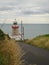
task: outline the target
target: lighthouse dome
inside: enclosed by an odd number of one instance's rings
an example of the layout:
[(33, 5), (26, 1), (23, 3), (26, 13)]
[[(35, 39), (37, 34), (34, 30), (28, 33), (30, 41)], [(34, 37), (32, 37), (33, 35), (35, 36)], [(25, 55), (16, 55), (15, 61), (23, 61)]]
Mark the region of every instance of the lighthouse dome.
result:
[(17, 25), (17, 22), (14, 22), (13, 25)]
[(18, 24), (16, 23), (18, 22), (14, 22), (12, 26), (13, 29), (19, 28)]

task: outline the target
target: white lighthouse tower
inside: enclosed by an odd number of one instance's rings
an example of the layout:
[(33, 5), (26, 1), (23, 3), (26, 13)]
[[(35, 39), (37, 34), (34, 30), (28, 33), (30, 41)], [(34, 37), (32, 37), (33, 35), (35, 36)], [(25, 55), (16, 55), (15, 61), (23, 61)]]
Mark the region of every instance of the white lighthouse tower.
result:
[(19, 32), (19, 25), (18, 27), (17, 22), (14, 22), (12, 26), (12, 36), (18, 36)]
[(12, 27), (12, 33), (13, 34), (9, 35), (11, 39), (12, 38), (16, 40), (24, 40), (24, 28), (21, 21), (21, 34), (19, 31), (19, 26), (16, 21), (15, 19), (14, 24), (13, 22), (11, 29)]
[(19, 27), (16, 21), (15, 20), (12, 26), (12, 38), (14, 38), (16, 40), (20, 40), (19, 29)]

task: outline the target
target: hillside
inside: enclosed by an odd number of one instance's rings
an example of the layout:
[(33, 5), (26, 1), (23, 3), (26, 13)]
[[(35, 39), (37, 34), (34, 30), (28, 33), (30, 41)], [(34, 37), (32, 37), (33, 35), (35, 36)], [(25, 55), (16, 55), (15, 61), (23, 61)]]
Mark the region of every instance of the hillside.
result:
[(49, 50), (49, 34), (44, 34), (46, 35), (41, 35), (36, 37), (33, 39), (28, 40), (25, 42), (34, 46), (41, 47), (39, 48), (44, 48)]
[(7, 34), (5, 34), (0, 28), (0, 65), (22, 65), (22, 62), (21, 58), (23, 54), (22, 55), (22, 50), (16, 42), (15, 40), (11, 39), (10, 38)]

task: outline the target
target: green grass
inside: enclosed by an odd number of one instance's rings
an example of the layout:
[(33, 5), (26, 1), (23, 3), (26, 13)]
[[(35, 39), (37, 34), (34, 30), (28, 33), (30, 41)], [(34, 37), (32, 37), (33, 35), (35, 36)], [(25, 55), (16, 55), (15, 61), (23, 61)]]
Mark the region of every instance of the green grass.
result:
[(41, 47), (39, 48), (44, 48), (49, 50), (49, 34), (44, 34), (46, 35), (41, 35), (36, 37), (33, 39), (28, 40), (25, 42), (34, 46)]
[(22, 59), (23, 54), (22, 50), (18, 44), (17, 44), (15, 40), (9, 38), (9, 36), (5, 34), (4, 33), (1, 29), (0, 31), (0, 65), (23, 65), (22, 62), (21, 57)]

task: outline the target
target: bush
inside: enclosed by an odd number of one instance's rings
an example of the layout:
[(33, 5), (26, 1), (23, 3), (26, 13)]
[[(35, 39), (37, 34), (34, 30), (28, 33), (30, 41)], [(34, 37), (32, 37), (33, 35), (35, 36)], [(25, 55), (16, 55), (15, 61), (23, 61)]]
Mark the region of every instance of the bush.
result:
[(6, 38), (4, 37), (5, 35), (1, 29), (0, 30), (0, 40), (4, 40)]
[(0, 65), (22, 65), (22, 63), (21, 59), (22, 55), (21, 51), (22, 51), (20, 47), (19, 48), (18, 43), (17, 45), (15, 41), (10, 39), (11, 40), (5, 39), (4, 41), (0, 41)]

